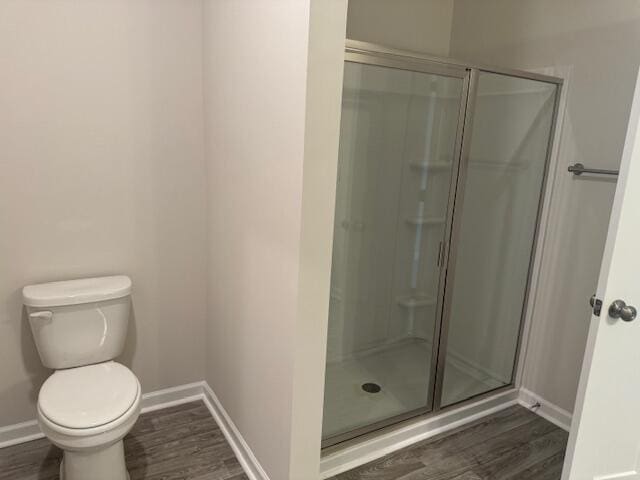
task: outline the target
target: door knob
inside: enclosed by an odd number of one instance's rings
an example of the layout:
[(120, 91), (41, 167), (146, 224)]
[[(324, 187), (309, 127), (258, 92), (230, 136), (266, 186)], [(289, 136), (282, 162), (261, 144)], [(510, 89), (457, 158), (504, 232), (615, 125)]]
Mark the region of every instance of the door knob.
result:
[(618, 300), (613, 301), (609, 308), (608, 312), (610, 317), (615, 318), (619, 318), (626, 322), (633, 321), (637, 315), (637, 311), (635, 307), (627, 305), (623, 300), (618, 299)]

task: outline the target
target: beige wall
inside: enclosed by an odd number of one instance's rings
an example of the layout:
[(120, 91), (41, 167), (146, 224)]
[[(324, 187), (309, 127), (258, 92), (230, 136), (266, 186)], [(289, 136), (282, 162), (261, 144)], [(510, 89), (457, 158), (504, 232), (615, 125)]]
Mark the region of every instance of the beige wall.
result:
[(290, 480), (312, 480), (319, 477), (320, 459), (329, 302), (330, 278), (340, 122), (344, 50), (347, 9), (347, 0), (311, 0), (306, 93), (305, 138), (302, 186), (302, 209), (299, 266), (292, 419)]
[(579, 161), (589, 166), (604, 168), (617, 168), (621, 156), (633, 89), (640, 58), (637, 47), (640, 42), (640, 4), (634, 0), (621, 0), (616, 2), (556, 0), (530, 2), (455, 0), (450, 55), (463, 59), (517, 68), (569, 67), (571, 71), (570, 87), (558, 170), (551, 182), (554, 190), (549, 228), (542, 267), (539, 294), (536, 300), (523, 385), (561, 408), (572, 411), (586, 339), (589, 315), (588, 299), (595, 290), (615, 186), (615, 182), (599, 177), (574, 178), (566, 172), (566, 165)]
[(439, 56), (446, 56), (449, 52), (453, 6), (454, 0), (349, 0), (347, 23), (347, 38), (379, 44), (390, 47), (412, 50)]
[(209, 244), (209, 304), (207, 381), (270, 477), (286, 479), (288, 475), (293, 379), (293, 344), (295, 327), (301, 205), (304, 111), (309, 1), (279, 1), (276, 9), (270, 2), (252, 1), (243, 2), (210, 0), (205, 3), (205, 121), (209, 187), (208, 208), (209, 238), (216, 241)]
[(0, 4), (0, 251), (2, 258), (0, 321), (0, 426), (33, 419), (39, 385), (49, 373), (40, 365), (21, 306), (20, 287), (33, 282), (115, 273), (128, 273), (134, 281), (134, 316), (123, 361), (132, 366), (147, 391), (206, 378), (257, 457), (273, 479), (310, 480), (318, 475), (319, 464), (330, 262), (346, 9), (346, 0), (280, 0), (276, 2), (194, 1), (175, 0), (88, 2), (56, 1), (10, 1)]
[(124, 361), (132, 366), (147, 391), (199, 380), (204, 376), (204, 325), (206, 313), (206, 286), (205, 169), (203, 153), (201, 61), (202, 57), (201, 2), (176, 0), (51, 1), (7, 0), (0, 3), (0, 281), (0, 426), (35, 418), (34, 404), (39, 386), (49, 372), (41, 367), (21, 305), (21, 287), (29, 283), (124, 272), (132, 277), (134, 314)]
[[(33, 418), (37, 389), (48, 372), (40, 366), (21, 308), (20, 289), (26, 283), (99, 274), (128, 273), (134, 280), (134, 317), (124, 362), (131, 365), (147, 391), (206, 377), (271, 478), (306, 478), (318, 437), (318, 413), (323, 365), (330, 238), (332, 220), (335, 159), (329, 139), (337, 136), (338, 49), (344, 0), (279, 0), (275, 2), (215, 0), (198, 1), (156, 0), (97, 2), (8, 0), (0, 4), (0, 248), (2, 258), (0, 282), (0, 426)], [(587, 6), (566, 0), (516, 4), (503, 0), (446, 2), (350, 0), (348, 37), (392, 46), (519, 68), (573, 67), (567, 120), (545, 260), (542, 287), (536, 308), (524, 385), (563, 408), (572, 409), (586, 333), (589, 297), (595, 286), (614, 186), (609, 180), (570, 178), (563, 167), (578, 160), (588, 165), (615, 168), (619, 162), (635, 73), (640, 60), (635, 46), (640, 42), (640, 8), (635, 0), (620, 0), (614, 10), (604, 2), (589, 0)], [(203, 67), (206, 93), (203, 113)]]
[(219, 0), (205, 2), (205, 119), (209, 188), (209, 304), (207, 380), (270, 478), (310, 480), (319, 472), (320, 435), (331, 238), (346, 5), (343, 0), (280, 0), (276, 2)]

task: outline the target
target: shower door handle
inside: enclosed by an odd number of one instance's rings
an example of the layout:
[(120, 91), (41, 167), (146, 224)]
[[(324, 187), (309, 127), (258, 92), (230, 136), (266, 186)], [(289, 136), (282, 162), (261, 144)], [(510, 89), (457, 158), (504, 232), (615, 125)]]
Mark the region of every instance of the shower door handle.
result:
[(445, 242), (441, 241), (440, 240), (438, 248), (437, 261), (437, 266), (440, 267), (442, 266), (444, 260), (443, 256), (444, 254), (444, 250)]

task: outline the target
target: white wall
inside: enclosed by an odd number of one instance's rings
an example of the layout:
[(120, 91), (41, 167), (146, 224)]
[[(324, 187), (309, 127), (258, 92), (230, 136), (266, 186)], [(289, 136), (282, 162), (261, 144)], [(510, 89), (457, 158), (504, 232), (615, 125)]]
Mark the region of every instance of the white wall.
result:
[(319, 474), (319, 465), (330, 264), (346, 13), (346, 0), (292, 0), (237, 2), (229, 0), (53, 1), (17, 0), (0, 3), (0, 256), (3, 260), (0, 281), (0, 426), (33, 419), (38, 388), (49, 373), (41, 366), (21, 306), (20, 288), (27, 283), (113, 273), (128, 273), (134, 281), (134, 312), (124, 362), (132, 367), (147, 391), (206, 378), (272, 479), (310, 480)]
[(346, 6), (342, 0), (296, 0), (260, 1), (209, 0), (205, 4), (205, 126), (209, 186), (208, 207), (209, 237), (209, 304), (207, 380), (271, 479), (288, 479), (310, 480), (319, 474), (320, 433), (330, 262), (340, 93)]
[(0, 2), (0, 271), (0, 426), (35, 418), (34, 406), (39, 386), (49, 373), (41, 366), (21, 304), (21, 287), (29, 283), (124, 272), (132, 277), (134, 312), (124, 362), (132, 366), (146, 391), (202, 379), (204, 374), (204, 334), (206, 306), (205, 164), (203, 154), (201, 61), (202, 57), (201, 2), (178, 0), (147, 0), (141, 1), (8, 0)]
[(620, 161), (634, 84), (640, 57), (637, 47), (640, 42), (640, 4), (633, 0), (622, 0), (615, 2), (556, 0), (530, 2), (455, 0), (450, 55), (466, 60), (524, 69), (565, 66), (572, 68), (568, 105), (558, 170), (553, 182), (554, 193), (549, 230), (542, 267), (539, 294), (536, 300), (523, 386), (564, 409), (572, 411), (586, 339), (589, 315), (588, 299), (595, 290), (615, 186), (615, 182), (599, 177), (572, 178), (566, 171), (567, 165), (579, 161), (589, 166), (616, 169)]
[(303, 176), (303, 187), (299, 266), (293, 400), (292, 442), (290, 480), (311, 480), (319, 477), (328, 325), (330, 281), (339, 138), (347, 4), (346, 0), (311, 0), (306, 93), (305, 138)]
[(380, 44), (384, 46), (417, 51), (434, 55), (443, 56), (448, 55), (454, 1), (447, 0), (349, 0), (347, 23), (347, 38), (357, 40)]
[(255, 1), (243, 2), (211, 0), (205, 3), (206, 152), (209, 172), (209, 239), (209, 266), (208, 381), (237, 427), (271, 478), (288, 478), (293, 378), (293, 345), (295, 329), (302, 185), (302, 161), (304, 149), (304, 116), (309, 2), (292, 0), (276, 3)]

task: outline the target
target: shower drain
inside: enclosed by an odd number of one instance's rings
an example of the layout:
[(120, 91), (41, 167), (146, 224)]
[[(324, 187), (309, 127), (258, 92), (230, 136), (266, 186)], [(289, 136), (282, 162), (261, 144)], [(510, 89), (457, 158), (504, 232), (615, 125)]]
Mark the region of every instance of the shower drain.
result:
[(365, 392), (370, 393), (379, 393), (381, 390), (381, 386), (375, 383), (364, 383), (361, 387)]

